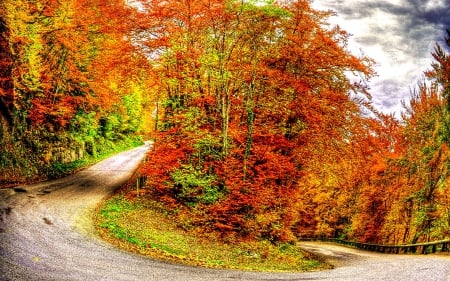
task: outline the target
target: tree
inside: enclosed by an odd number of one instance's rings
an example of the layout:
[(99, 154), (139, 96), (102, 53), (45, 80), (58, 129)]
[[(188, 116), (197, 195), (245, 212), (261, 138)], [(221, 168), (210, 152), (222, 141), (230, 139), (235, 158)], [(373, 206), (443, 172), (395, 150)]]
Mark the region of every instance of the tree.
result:
[[(23, 169), (23, 173), (30, 175), (52, 173), (52, 165), (60, 165), (58, 157), (54, 156), (52, 145), (64, 143), (66, 148), (77, 150), (72, 153), (81, 157), (86, 153), (96, 155), (97, 151), (96, 144), (103, 143), (103, 150), (113, 146), (112, 142), (121, 141), (140, 130), (140, 114), (152, 86), (153, 73), (146, 57), (138, 51), (132, 39), (135, 31), (130, 23), (136, 19), (138, 12), (122, 0), (102, 2), (87, 0), (75, 1), (71, 0), (57, 1), (19, 1), (5, 0), (0, 3), (1, 23), (1, 43), (0, 106), (2, 110), (2, 130), (6, 122), (9, 132), (7, 138), (2, 139), (1, 144), (5, 148), (0, 158), (1, 166), (6, 172)], [(25, 158), (26, 153), (33, 155), (31, 159)], [(10, 146), (10, 142), (17, 142), (16, 147)], [(9, 176), (13, 180), (20, 176)]]
[[(299, 208), (315, 197), (303, 198), (303, 182), (307, 181), (306, 189), (313, 186), (312, 181), (321, 180), (321, 184), (329, 183), (329, 195), (338, 190), (339, 164), (351, 163), (351, 150), (348, 146), (357, 135), (356, 131), (361, 123), (360, 106), (364, 105), (353, 99), (353, 95), (367, 95), (363, 82), (354, 84), (346, 74), (355, 73), (366, 79), (372, 75), (369, 59), (352, 56), (345, 48), (347, 34), (339, 29), (324, 30), (321, 26), (327, 14), (312, 10), (306, 0), (289, 3), (240, 1), (146, 1), (144, 9), (148, 15), (142, 34), (151, 34), (142, 40), (160, 74), (159, 91), (165, 98), (165, 114), (157, 144), (161, 147), (171, 147), (171, 155), (179, 155), (179, 161), (163, 160), (163, 154), (153, 153), (150, 162), (159, 163), (157, 167), (149, 164), (142, 171), (154, 178), (149, 184), (155, 188), (156, 196), (171, 206), (184, 206), (186, 212), (203, 209), (199, 222), (226, 233), (265, 238), (274, 241), (289, 241), (308, 230), (300, 225)], [(333, 219), (330, 228), (339, 224), (338, 208), (332, 207)], [(156, 180), (155, 171), (168, 180), (162, 184)], [(322, 189), (312, 189), (311, 193), (318, 199)], [(350, 201), (343, 198), (340, 209)], [(342, 160), (335, 164), (335, 158), (338, 154)]]
[[(396, 133), (392, 134), (388, 127), (380, 132), (398, 141), (384, 143), (381, 147), (381, 154), (377, 154), (380, 162), (378, 175), (372, 175), (362, 189), (362, 193), (358, 199), (359, 208), (353, 222), (353, 234), (359, 239), (379, 243), (412, 243), (442, 239), (448, 236), (448, 220), (449, 216), (448, 203), (448, 154), (448, 106), (446, 93), (448, 86), (447, 72), (448, 56), (438, 44), (433, 53), (435, 61), (432, 65), (432, 70), (427, 71), (426, 75), (430, 80), (421, 82), (411, 95), (410, 103), (406, 105), (402, 124), (397, 126)], [(396, 143), (400, 145), (391, 145)]]
[[(7, 124), (6, 129), (11, 129), (13, 126), (12, 97), (13, 96), (12, 92), (14, 87), (13, 84), (12, 73), (12, 69), (13, 61), (8, 42), (9, 35), (7, 26), (3, 19), (4, 17), (4, 12), (2, 7), (0, 7), (0, 111), (1, 116), (0, 120), (4, 120)], [(2, 132), (3, 130), (3, 124), (2, 126)]]

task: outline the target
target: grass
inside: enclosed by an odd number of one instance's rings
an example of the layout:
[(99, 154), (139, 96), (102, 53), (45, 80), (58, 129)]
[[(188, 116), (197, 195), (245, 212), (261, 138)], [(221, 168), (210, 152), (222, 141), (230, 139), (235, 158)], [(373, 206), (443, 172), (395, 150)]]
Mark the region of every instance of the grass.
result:
[(100, 205), (96, 218), (96, 226), (101, 236), (111, 243), (123, 249), (145, 255), (154, 258), (197, 266), (202, 266), (212, 268), (220, 268), (259, 271), (286, 272), (308, 271), (328, 268), (328, 265), (314, 259), (294, 245), (290, 244), (283, 244), (275, 245), (265, 241), (253, 241), (247, 242), (243, 241), (228, 243), (211, 234), (207, 235), (199, 234), (199, 230), (188, 230), (180, 228), (171, 218), (170, 214), (157, 202), (141, 201), (137, 200), (129, 201), (121, 195), (116, 195)]

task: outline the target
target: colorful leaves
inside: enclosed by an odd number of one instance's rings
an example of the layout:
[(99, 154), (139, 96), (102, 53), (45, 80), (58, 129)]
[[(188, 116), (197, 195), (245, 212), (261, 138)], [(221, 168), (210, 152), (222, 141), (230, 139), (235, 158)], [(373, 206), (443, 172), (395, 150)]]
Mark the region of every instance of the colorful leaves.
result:
[[(347, 161), (352, 157), (346, 147), (351, 142), (352, 134), (360, 121), (358, 106), (350, 99), (349, 91), (354, 85), (344, 76), (346, 71), (360, 72), (369, 77), (371, 72), (369, 66), (349, 54), (343, 48), (345, 37), (341, 31), (324, 31), (317, 19), (323, 17), (302, 0), (285, 6), (272, 2), (266, 4), (232, 1), (225, 5), (221, 2), (188, 1), (184, 2), (170, 1), (159, 3), (147, 1), (148, 18), (147, 29), (155, 35), (143, 38), (143, 43), (154, 56), (160, 79), (157, 87), (166, 99), (166, 107), (161, 129), (167, 131), (159, 137), (160, 146), (168, 148), (164, 152), (157, 145), (144, 172), (154, 178), (149, 185), (155, 187), (155, 194), (172, 206), (177, 202), (181, 205), (194, 201), (205, 209), (203, 221), (224, 231), (245, 236), (262, 237), (272, 240), (291, 240), (297, 234), (291, 230), (299, 221), (300, 183), (307, 172), (336, 179), (339, 173), (327, 176), (328, 167), (335, 165), (333, 156), (338, 155)], [(200, 198), (212, 190), (216, 194), (219, 189), (224, 191), (212, 201), (206, 202)], [(163, 175), (163, 184), (156, 180)], [(297, 231), (305, 231), (300, 226)]]
[[(34, 176), (36, 169), (43, 170), (43, 175), (52, 173), (51, 162), (60, 160), (51, 158), (52, 145), (64, 143), (68, 150), (76, 148), (76, 158), (89, 154), (96, 155), (96, 144), (101, 142), (107, 151), (116, 142), (128, 140), (130, 135), (135, 134), (142, 129), (142, 118), (147, 122), (150, 117), (141, 118), (143, 107), (153, 108), (152, 73), (148, 59), (141, 53), (137, 52), (131, 35), (133, 31), (130, 21), (135, 14), (133, 9), (123, 0), (111, 1), (70, 0), (58, 1), (21, 1), (6, 0), (0, 2), (0, 129), (1, 133), (0, 146), (9, 147), (9, 141), (17, 145), (12, 158), (6, 150), (3, 157), (9, 160), (2, 163), (0, 172), (2, 176), (16, 169), (23, 169), (24, 175)], [(33, 155), (33, 170), (20, 163), (29, 161), (21, 156), (31, 151)]]
[[(155, 196), (184, 218), (194, 216), (192, 224), (229, 235), (290, 242), (297, 236), (327, 236), (346, 235), (352, 238), (375, 242), (424, 240), (445, 235), (449, 216), (447, 191), (449, 126), (448, 87), (448, 54), (438, 45), (433, 54), (436, 61), (427, 75), (433, 82), (421, 84), (413, 95), (401, 122), (392, 116), (378, 113), (373, 108), (365, 81), (374, 75), (371, 58), (354, 56), (345, 49), (349, 35), (338, 27), (325, 29), (328, 13), (313, 10), (307, 1), (212, 1), (194, 0), (142, 1), (138, 10), (121, 1), (7, 1), (1, 3), (0, 42), (0, 109), (9, 126), (19, 126), (14, 118), (16, 112), (26, 130), (40, 128), (51, 132), (68, 130), (76, 137), (85, 140), (88, 147), (99, 136), (110, 141), (138, 131), (142, 124), (155, 116), (156, 143), (141, 171), (148, 179), (149, 196)], [(141, 119), (143, 103), (149, 108)], [(370, 117), (362, 113), (364, 108), (371, 112)], [(361, 77), (362, 81), (353, 81), (354, 75)]]

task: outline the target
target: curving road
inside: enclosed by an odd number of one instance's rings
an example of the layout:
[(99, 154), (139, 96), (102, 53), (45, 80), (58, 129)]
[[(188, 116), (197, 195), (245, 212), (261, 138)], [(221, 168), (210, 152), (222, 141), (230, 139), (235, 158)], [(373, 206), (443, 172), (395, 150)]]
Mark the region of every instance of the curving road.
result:
[(148, 145), (119, 154), (78, 173), (62, 179), (38, 184), (0, 191), (0, 280), (59, 280), (95, 281), (102, 280), (209, 280), (331, 280), (354, 281), (361, 280), (450, 281), (450, 256), (417, 256), (372, 254), (331, 244), (306, 242), (300, 243), (300, 247), (317, 254), (336, 266), (333, 270), (305, 273), (262, 273), (242, 271), (218, 270), (186, 266), (153, 260), (137, 255), (121, 251), (100, 240), (96, 235), (91, 216), (98, 202), (110, 194), (130, 177), (148, 149)]

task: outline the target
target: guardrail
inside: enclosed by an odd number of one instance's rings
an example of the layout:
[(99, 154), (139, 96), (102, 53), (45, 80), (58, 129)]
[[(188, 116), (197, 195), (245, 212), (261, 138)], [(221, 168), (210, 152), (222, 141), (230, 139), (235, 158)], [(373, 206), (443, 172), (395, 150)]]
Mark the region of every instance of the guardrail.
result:
[(375, 252), (397, 254), (416, 253), (423, 254), (427, 254), (439, 252), (450, 252), (450, 239), (431, 242), (412, 244), (393, 245), (377, 244), (365, 243), (334, 238), (327, 238), (319, 239), (313, 238), (304, 240), (315, 240), (319, 241), (332, 242), (356, 248)]

